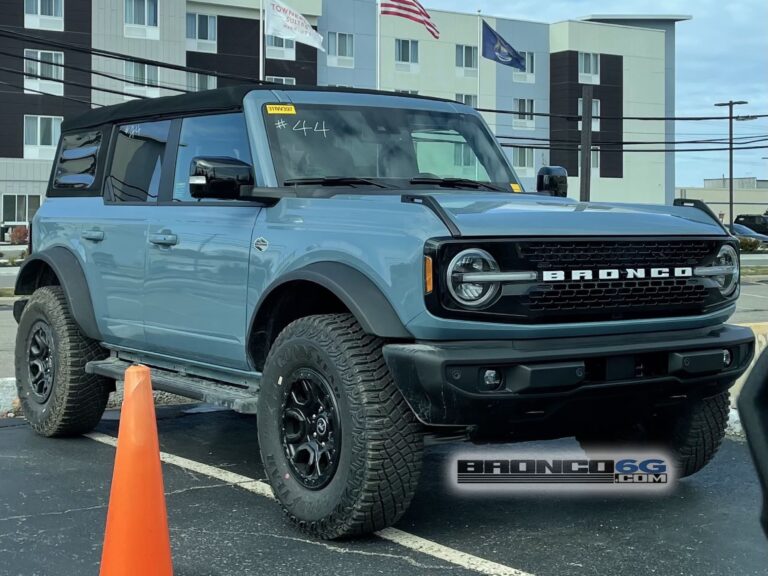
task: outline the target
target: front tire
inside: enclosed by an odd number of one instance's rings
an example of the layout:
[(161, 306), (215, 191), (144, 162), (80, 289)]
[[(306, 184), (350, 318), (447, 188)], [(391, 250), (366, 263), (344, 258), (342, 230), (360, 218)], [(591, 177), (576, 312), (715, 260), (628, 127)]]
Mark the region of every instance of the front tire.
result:
[(85, 373), (85, 365), (90, 361), (107, 357), (97, 341), (84, 337), (72, 316), (62, 288), (58, 286), (46, 286), (38, 289), (33, 293), (23, 311), (18, 326), (15, 350), (15, 366), (17, 389), (24, 415), (32, 428), (39, 434), (49, 437), (78, 435), (92, 430), (102, 418), (110, 391), (109, 381), (102, 377)]
[(282, 331), (269, 352), (264, 371), (258, 406), (258, 433), (262, 459), (273, 490), (289, 519), (303, 531), (316, 537), (331, 539), (373, 532), (395, 523), (406, 510), (416, 489), (421, 466), (423, 439), (421, 427), (392, 380), (383, 358), (381, 340), (364, 332), (352, 315), (345, 314), (306, 317), (295, 321)]
[(668, 408), (609, 430), (604, 425), (597, 429), (592, 428), (576, 436), (583, 449), (588, 452), (620, 446), (629, 446), (633, 447), (654, 446), (668, 450), (675, 459), (678, 472), (681, 477), (691, 476), (705, 467), (717, 452), (725, 435), (730, 407), (729, 392), (725, 391), (714, 396), (692, 400), (683, 404)]

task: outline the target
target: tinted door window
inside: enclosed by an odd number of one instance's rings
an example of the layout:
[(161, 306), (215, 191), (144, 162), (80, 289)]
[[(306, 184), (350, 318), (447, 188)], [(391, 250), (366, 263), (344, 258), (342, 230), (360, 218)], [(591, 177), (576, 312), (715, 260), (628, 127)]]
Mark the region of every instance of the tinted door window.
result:
[(158, 197), (163, 163), (170, 129), (171, 121), (160, 121), (123, 125), (119, 127), (114, 149), (113, 159), (107, 181), (107, 188), (113, 201), (120, 202), (156, 202)]
[(249, 142), (243, 113), (210, 116), (192, 117), (183, 120), (177, 157), (174, 183), (173, 198), (174, 202), (197, 201), (190, 195), (189, 186), (189, 179), (191, 163), (194, 157), (225, 157), (237, 159), (252, 164)]

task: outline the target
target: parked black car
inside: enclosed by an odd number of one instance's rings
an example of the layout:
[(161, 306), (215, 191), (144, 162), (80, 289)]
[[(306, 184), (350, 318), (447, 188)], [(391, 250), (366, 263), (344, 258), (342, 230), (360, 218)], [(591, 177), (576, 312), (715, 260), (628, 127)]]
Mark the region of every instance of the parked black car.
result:
[(768, 248), (768, 235), (759, 233), (744, 225), (740, 224), (734, 224), (728, 227), (731, 233), (738, 238), (745, 237), (754, 239), (760, 242), (759, 248)]
[(764, 215), (738, 215), (735, 221), (735, 224), (740, 224), (760, 234), (768, 234), (768, 216)]

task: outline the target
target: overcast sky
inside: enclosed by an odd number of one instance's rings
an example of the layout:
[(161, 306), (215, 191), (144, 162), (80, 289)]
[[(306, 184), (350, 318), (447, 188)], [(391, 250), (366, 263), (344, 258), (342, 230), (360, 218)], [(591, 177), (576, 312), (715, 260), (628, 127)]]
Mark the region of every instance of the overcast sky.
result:
[[(727, 109), (713, 107), (714, 102), (731, 100), (749, 100), (749, 105), (735, 108), (742, 114), (768, 114), (768, 0), (648, 0), (640, 1), (620, 0), (420, 0), (427, 7), (466, 12), (481, 10), (488, 15), (548, 22), (553, 22), (595, 14), (684, 14), (693, 16), (692, 20), (677, 25), (677, 115), (719, 115)], [(677, 186), (701, 186), (703, 178), (716, 178), (728, 173), (728, 152), (704, 152), (677, 153)], [(734, 176), (768, 177), (768, 149), (736, 151), (735, 155)], [(676, 139), (681, 140), (723, 137), (728, 135), (727, 121), (678, 122)], [(756, 120), (735, 123), (735, 136), (768, 135), (768, 117)], [(515, 47), (515, 38), (506, 39)], [(768, 145), (767, 141), (754, 145)]]

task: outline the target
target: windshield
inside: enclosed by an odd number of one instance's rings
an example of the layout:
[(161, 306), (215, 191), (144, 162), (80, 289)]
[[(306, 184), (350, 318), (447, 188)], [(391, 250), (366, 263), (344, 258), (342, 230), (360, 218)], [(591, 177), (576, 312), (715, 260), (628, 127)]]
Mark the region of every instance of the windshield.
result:
[(309, 178), (355, 178), (409, 181), (416, 178), (467, 179), (496, 185), (508, 191), (520, 191), (519, 182), (483, 124), (474, 115), (402, 109), (320, 105), (297, 105), (289, 108), (296, 113), (280, 114), (274, 112), (276, 105), (263, 108), (268, 136), (279, 184)]

